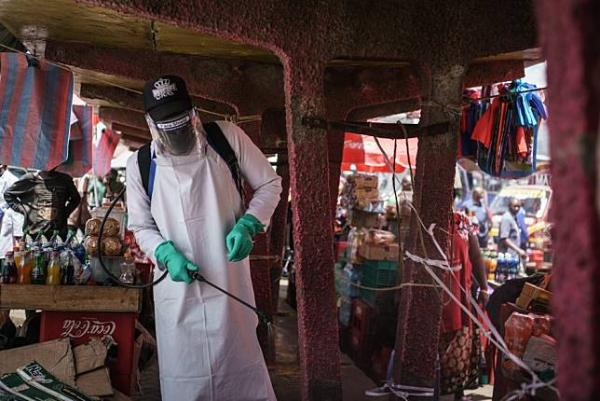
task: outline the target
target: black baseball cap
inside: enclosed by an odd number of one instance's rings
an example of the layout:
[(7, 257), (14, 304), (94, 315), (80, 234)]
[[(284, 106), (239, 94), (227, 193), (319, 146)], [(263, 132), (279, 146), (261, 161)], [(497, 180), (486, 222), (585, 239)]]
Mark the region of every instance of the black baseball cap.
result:
[(145, 113), (146, 111), (154, 121), (161, 121), (169, 119), (192, 109), (193, 105), (184, 80), (180, 77), (173, 75), (165, 75), (153, 80), (146, 82), (143, 93)]

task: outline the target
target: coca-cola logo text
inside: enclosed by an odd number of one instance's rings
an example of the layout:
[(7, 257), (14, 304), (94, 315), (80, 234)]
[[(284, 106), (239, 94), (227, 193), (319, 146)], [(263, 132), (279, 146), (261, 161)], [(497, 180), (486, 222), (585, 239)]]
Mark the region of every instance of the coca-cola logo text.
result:
[(115, 332), (116, 324), (114, 321), (107, 321), (103, 322), (93, 318), (83, 318), (81, 319), (70, 319), (64, 320), (62, 330), (61, 337), (80, 338), (89, 335), (100, 336), (111, 335)]

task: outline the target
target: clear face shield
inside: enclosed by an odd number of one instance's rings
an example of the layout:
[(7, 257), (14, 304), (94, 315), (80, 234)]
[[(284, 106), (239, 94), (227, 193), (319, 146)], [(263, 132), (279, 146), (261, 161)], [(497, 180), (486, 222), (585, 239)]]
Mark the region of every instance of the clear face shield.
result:
[(160, 150), (175, 156), (186, 155), (192, 152), (201, 136), (202, 130), (198, 131), (197, 127), (201, 125), (194, 109), (173, 117), (162, 121), (155, 121), (146, 113), (146, 119), (152, 136), (159, 146)]

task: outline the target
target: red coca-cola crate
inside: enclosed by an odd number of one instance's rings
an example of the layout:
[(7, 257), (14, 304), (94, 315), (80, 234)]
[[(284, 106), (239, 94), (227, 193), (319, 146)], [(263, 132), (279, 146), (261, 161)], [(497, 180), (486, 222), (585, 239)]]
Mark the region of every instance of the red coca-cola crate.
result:
[(93, 336), (100, 337), (110, 334), (117, 344), (115, 357), (109, 357), (108, 362), (113, 386), (122, 392), (129, 395), (132, 390), (133, 358), (134, 350), (136, 313), (71, 312), (43, 311), (41, 317), (40, 340), (45, 341), (61, 338), (70, 338), (74, 346), (85, 343)]

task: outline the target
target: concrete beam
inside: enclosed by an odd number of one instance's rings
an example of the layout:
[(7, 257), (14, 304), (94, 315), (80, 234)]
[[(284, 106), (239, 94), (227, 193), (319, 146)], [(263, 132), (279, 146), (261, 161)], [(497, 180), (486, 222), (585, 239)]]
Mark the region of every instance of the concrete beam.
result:
[(500, 82), (508, 81), (524, 77), (525, 74), (523, 61), (519, 60), (503, 60), (501, 61), (475, 62), (469, 65), (465, 78), (464, 87), (470, 87), (494, 84)]
[[(144, 112), (143, 100), (143, 96), (137, 93), (116, 87), (102, 85), (88, 84), (81, 84), (80, 95), (84, 99), (99, 99), (113, 104), (121, 108)], [(208, 112), (200, 112), (200, 116), (203, 121), (210, 121), (223, 118), (211, 113), (223, 115), (231, 115), (235, 114), (235, 109), (225, 104), (212, 101), (198, 97), (193, 97), (192, 99), (195, 106)]]
[(370, 106), (354, 109), (348, 113), (348, 120), (353, 121), (365, 121), (372, 118), (397, 114), (410, 111), (417, 110), (421, 107), (421, 102), (417, 97), (412, 99), (406, 99), (388, 103), (372, 105)]
[(99, 107), (99, 115), (100, 119), (110, 123), (117, 123), (142, 130), (147, 130), (148, 126), (145, 118), (143, 113), (130, 110), (108, 107)]
[(217, 60), (196, 56), (160, 53), (146, 50), (100, 48), (83, 43), (47, 41), (45, 57), (50, 60), (83, 69), (143, 81), (155, 78), (164, 72), (178, 75), (185, 79), (191, 94), (229, 105), (237, 110), (242, 108), (245, 113), (258, 114), (269, 107), (283, 107), (284, 102), (282, 69), (280, 65), (231, 60)]
[(146, 129), (146, 130), (141, 129), (125, 125), (115, 122), (111, 123), (111, 129), (116, 131), (120, 131), (126, 133), (131, 136), (135, 137), (145, 142), (147, 142), (152, 139), (150, 131)]
[(368, 2), (354, 2), (322, 1), (317, 8), (311, 3), (289, 6), (288, 2), (276, 2), (269, 0), (256, 0), (251, 7), (237, 14), (230, 11), (240, 8), (237, 0), (204, 0), (200, 8), (195, 1), (171, 1), (168, 7), (159, 7), (153, 2), (134, 0), (79, 0), (79, 2), (112, 9), (124, 14), (156, 20), (218, 37), (269, 49), (284, 61), (291, 57), (310, 59), (307, 55), (318, 53), (321, 60), (330, 60), (343, 55), (350, 58), (408, 60), (431, 60), (445, 53), (458, 55), (460, 61), (469, 62), (476, 58), (537, 47), (533, 0), (508, 0), (497, 2), (478, 2), (475, 6), (469, 2), (407, 0), (399, 4), (393, 1), (378, 2), (376, 8)]

